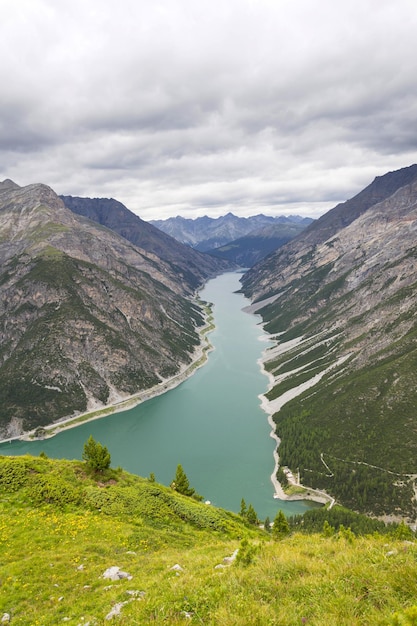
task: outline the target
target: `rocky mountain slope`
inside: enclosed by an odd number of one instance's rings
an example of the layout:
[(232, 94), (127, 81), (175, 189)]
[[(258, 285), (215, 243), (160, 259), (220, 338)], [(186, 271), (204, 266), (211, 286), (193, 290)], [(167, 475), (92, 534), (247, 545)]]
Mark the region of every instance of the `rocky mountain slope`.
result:
[(4, 181), (0, 186), (0, 338), (0, 401), (2, 408), (0, 419), (0, 437), (9, 437), (67, 416), (109, 403), (146, 388), (173, 374), (192, 359), (192, 354), (199, 343), (198, 328), (204, 323), (200, 308), (189, 299), (195, 285), (203, 280), (201, 273), (194, 278), (181, 271), (176, 263), (167, 261), (130, 243), (112, 231), (72, 213), (49, 187), (39, 184), (20, 187), (11, 181)]
[(152, 224), (178, 240), (198, 250), (206, 252), (225, 245), (252, 232), (268, 226), (280, 225), (284, 228), (291, 224), (307, 226), (312, 220), (308, 218), (304, 218), (297, 216), (282, 216), (274, 217), (261, 214), (245, 218), (236, 216), (230, 212), (227, 215), (216, 218), (211, 218), (206, 216), (194, 219), (190, 219), (179, 216), (165, 220), (153, 220)]
[(147, 251), (168, 262), (181, 278), (183, 282), (189, 286), (192, 291), (199, 287), (208, 278), (226, 270), (235, 268), (234, 264), (226, 260), (214, 259), (210, 256), (199, 252), (181, 243), (171, 236), (137, 216), (121, 203), (114, 199), (98, 198), (85, 198), (69, 196), (60, 196), (66, 207), (75, 213), (109, 228), (140, 248)]
[(404, 515), (412, 519), (416, 518), (417, 434), (415, 408), (417, 404), (417, 164), (378, 178), (357, 196), (335, 208), (309, 227), (306, 231), (243, 276), (243, 291), (257, 302), (256, 308), (266, 323), (266, 330), (276, 334), (278, 345), (268, 353), (266, 367), (274, 380), (267, 397), (281, 443), (279, 450), (281, 464), (300, 471), (301, 481), (309, 485), (326, 489), (340, 501), (358, 510), (384, 515)]

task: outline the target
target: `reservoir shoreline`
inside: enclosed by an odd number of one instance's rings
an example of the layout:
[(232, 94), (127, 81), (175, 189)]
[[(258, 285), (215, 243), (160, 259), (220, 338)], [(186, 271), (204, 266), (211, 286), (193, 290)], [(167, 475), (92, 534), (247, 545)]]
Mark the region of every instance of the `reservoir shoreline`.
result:
[(248, 315), (245, 305), (246, 300), (236, 287), (239, 278), (236, 272), (224, 274), (209, 282), (196, 297), (205, 314), (204, 325), (199, 328), (200, 342), (190, 357), (190, 363), (183, 366), (177, 374), (142, 392), (111, 402), (106, 406), (90, 406), (85, 413), (58, 420), (40, 432), (3, 440), (1, 454), (38, 454), (42, 452), (54, 458), (78, 458), (88, 435), (110, 447), (113, 462), (128, 471), (143, 476), (154, 473), (162, 484), (170, 484), (173, 469), (179, 462), (184, 466), (200, 493), (205, 493), (215, 506), (238, 512), (242, 496), (263, 516), (274, 517), (277, 508), (283, 508), (286, 515), (300, 514), (324, 500), (312, 490), (303, 491), (300, 485), (290, 494), (284, 492), (275, 475), (278, 464), (277, 448), (279, 440), (274, 433), (271, 408), (264, 403), (263, 394), (267, 394), (265, 376), (270, 377), (263, 366), (264, 355), (276, 346), (276, 339), (264, 330), (260, 316)]
[[(271, 403), (266, 396), (267, 392), (272, 389), (275, 383), (275, 379), (273, 375), (265, 369), (265, 364), (271, 359), (271, 354), (275, 351), (285, 352), (285, 348), (279, 346), (277, 336), (274, 341), (271, 335), (271, 340), (275, 342), (275, 346), (269, 349), (264, 350), (262, 356), (258, 362), (263, 374), (267, 376), (269, 380), (267, 391), (259, 396), (261, 403), (261, 407), (267, 415), (269, 424), (271, 428), (270, 437), (275, 441), (276, 445), (274, 451), (274, 470), (271, 476), (271, 481), (275, 489), (275, 493), (274, 497), (283, 500), (291, 501), (302, 500), (310, 500), (322, 504), (328, 504), (331, 509), (335, 503), (335, 499), (324, 491), (311, 488), (299, 482), (288, 468), (283, 468), (286, 474), (289, 485), (293, 488), (298, 488), (301, 493), (286, 494), (281, 484), (277, 478), (277, 473), (280, 466), (279, 447), (281, 441), (276, 431), (276, 426), (273, 417), (283, 405), (303, 392), (305, 389), (314, 384), (313, 379), (294, 388), (279, 397)], [(294, 341), (301, 341), (301, 337)], [(291, 344), (294, 342), (287, 342)]]

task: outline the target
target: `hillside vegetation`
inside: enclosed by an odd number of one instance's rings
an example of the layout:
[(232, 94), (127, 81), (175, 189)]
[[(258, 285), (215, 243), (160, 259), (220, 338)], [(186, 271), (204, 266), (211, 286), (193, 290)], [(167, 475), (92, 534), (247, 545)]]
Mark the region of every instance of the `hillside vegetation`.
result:
[[(62, 623), (71, 625), (112, 623), (126, 625), (158, 624), (255, 625), (395, 625), (416, 623), (417, 574), (417, 547), (412, 533), (403, 525), (374, 531), (371, 519), (366, 527), (359, 523), (362, 518), (345, 511), (331, 513), (328, 523), (325, 510), (312, 512), (304, 525), (300, 519), (292, 520), (293, 532), (271, 533), (250, 524), (240, 516), (199, 502), (155, 482), (153, 475), (146, 479), (131, 475), (119, 469), (92, 470), (87, 462), (52, 460), (42, 456), (0, 457), (0, 531), (1, 547), (0, 570), (0, 619), (11, 624), (55, 626)], [(339, 522), (352, 522), (353, 531)], [(361, 536), (361, 528), (372, 534)]]

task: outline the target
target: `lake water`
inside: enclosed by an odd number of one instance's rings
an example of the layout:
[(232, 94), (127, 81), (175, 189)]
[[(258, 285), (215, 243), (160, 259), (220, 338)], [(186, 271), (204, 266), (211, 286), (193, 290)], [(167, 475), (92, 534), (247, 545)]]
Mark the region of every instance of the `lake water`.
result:
[(173, 480), (178, 462), (182, 464), (192, 487), (215, 505), (238, 512), (242, 498), (253, 505), (261, 520), (268, 516), (272, 520), (279, 508), (287, 515), (303, 513), (315, 503), (299, 502), (288, 503), (273, 498), (273, 488), (270, 478), (274, 468), (273, 450), (274, 444), (265, 412), (260, 407), (259, 395), (266, 391), (268, 379), (261, 371), (258, 360), (268, 344), (260, 326), (260, 317), (247, 314), (241, 310), (250, 303), (242, 294), (234, 293), (240, 286), (240, 273), (227, 273), (209, 281), (201, 293), (202, 299), (212, 302), (216, 329), (208, 336), (215, 350), (210, 352), (208, 362), (192, 376), (173, 390), (126, 411), (108, 416), (79, 426), (42, 441), (26, 442), (15, 441), (0, 445), (0, 454), (38, 454), (42, 451), (52, 458), (81, 459), (84, 444), (90, 435), (109, 449), (113, 467), (120, 466), (133, 473), (146, 477), (153, 471), (157, 481), (167, 485)]

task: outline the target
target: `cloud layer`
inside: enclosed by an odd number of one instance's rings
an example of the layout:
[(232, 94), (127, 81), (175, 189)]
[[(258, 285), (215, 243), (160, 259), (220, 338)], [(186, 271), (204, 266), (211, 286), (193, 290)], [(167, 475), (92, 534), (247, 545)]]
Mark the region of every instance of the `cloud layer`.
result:
[(0, 32), (0, 179), (11, 178), (20, 185), (43, 181), (62, 194), (117, 198), (145, 219), (165, 218), (178, 213), (189, 217), (223, 214), (230, 210), (239, 215), (293, 213), (316, 216), (361, 190), (377, 175), (417, 162), (417, 11), (414, 0), (352, 0), (348, 3), (320, 0), (128, 0), (3, 0)]

